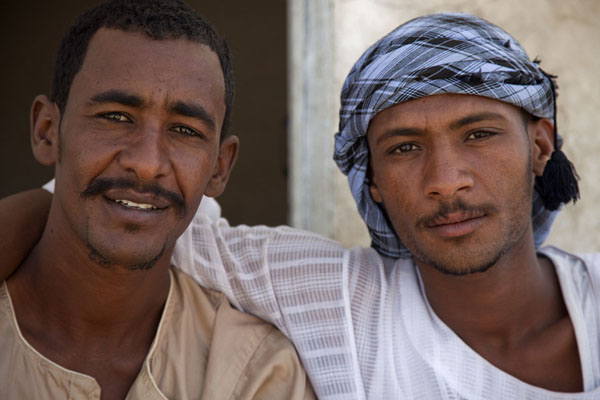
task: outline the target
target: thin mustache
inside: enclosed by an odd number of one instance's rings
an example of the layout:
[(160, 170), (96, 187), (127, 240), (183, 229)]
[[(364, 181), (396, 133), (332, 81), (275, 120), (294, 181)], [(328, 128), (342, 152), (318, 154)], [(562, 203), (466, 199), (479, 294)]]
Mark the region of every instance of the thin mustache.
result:
[(447, 218), (451, 213), (461, 212), (471, 214), (488, 214), (493, 213), (497, 210), (495, 206), (491, 204), (485, 203), (477, 205), (471, 205), (460, 199), (458, 199), (452, 202), (441, 202), (437, 211), (431, 214), (419, 218), (416, 222), (417, 226), (426, 227), (435, 225), (437, 220)]
[(165, 199), (183, 215), (185, 212), (185, 203), (183, 198), (181, 195), (165, 189), (155, 184), (137, 184), (136, 182), (122, 178), (111, 179), (101, 178), (95, 178), (81, 194), (81, 198), (90, 198), (101, 194), (111, 189), (131, 189), (139, 193), (151, 193), (157, 197), (161, 197)]

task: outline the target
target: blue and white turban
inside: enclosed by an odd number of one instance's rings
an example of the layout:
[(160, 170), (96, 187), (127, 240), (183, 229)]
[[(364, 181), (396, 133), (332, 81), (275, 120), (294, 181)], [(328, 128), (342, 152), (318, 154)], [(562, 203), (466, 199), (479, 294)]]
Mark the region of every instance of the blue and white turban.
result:
[[(346, 174), (361, 216), (367, 224), (374, 248), (382, 255), (395, 258), (411, 255), (396, 235), (382, 206), (374, 201), (370, 195), (368, 174), (369, 152), (366, 135), (371, 119), (380, 112), (394, 105), (414, 99), (442, 93), (468, 94), (488, 97), (515, 105), (538, 117), (554, 119), (554, 99), (551, 82), (538, 67), (537, 62), (531, 61), (519, 43), (502, 29), (478, 17), (457, 13), (442, 13), (416, 18), (400, 26), (370, 47), (354, 65), (345, 81), (341, 95), (339, 131), (335, 136), (334, 159), (340, 169)], [(534, 190), (532, 216), (536, 248), (543, 242), (557, 213), (546, 209), (538, 194)]]

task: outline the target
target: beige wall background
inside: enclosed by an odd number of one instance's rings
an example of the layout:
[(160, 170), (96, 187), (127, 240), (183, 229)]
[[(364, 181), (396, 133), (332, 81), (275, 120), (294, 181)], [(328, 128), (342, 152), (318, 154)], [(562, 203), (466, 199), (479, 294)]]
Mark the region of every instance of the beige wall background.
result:
[(557, 218), (547, 243), (572, 251), (583, 252), (600, 251), (600, 160), (600, 1), (596, 0), (379, 0), (288, 0), (290, 88), (289, 92), (290, 134), (289, 146), (291, 171), (290, 192), (290, 221), (294, 226), (319, 232), (340, 241), (347, 246), (369, 245), (368, 233), (357, 212), (345, 178), (337, 169), (332, 161), (333, 135), (337, 130), (337, 114), (339, 107), (339, 94), (346, 75), (353, 64), (368, 46), (403, 22), (421, 15), (445, 11), (458, 11), (478, 15), (500, 26), (513, 35), (524, 46), (531, 58), (540, 57), (544, 70), (559, 76), (558, 127), (565, 141), (563, 150), (575, 164), (580, 177), (581, 200), (575, 205), (567, 205)]

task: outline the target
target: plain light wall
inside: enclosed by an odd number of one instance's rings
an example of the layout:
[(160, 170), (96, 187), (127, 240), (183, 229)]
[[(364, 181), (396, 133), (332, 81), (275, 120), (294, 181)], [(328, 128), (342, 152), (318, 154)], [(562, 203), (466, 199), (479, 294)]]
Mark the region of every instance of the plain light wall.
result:
[[(576, 166), (580, 177), (581, 200), (575, 205), (567, 205), (557, 218), (547, 243), (572, 251), (585, 252), (600, 251), (600, 186), (596, 183), (600, 174), (600, 133), (600, 78), (600, 2), (596, 0), (430, 0), (418, 1), (396, 0), (326, 0), (316, 8), (311, 0), (288, 0), (290, 66), (290, 151), (292, 159), (291, 202), (290, 216), (294, 226), (319, 232), (340, 241), (347, 247), (370, 244), (366, 228), (357, 211), (346, 180), (331, 159), (333, 151), (333, 135), (337, 130), (337, 116), (340, 104), (339, 97), (343, 81), (353, 64), (366, 48), (400, 24), (418, 16), (437, 12), (454, 11), (475, 14), (503, 28), (518, 40), (532, 58), (541, 58), (543, 69), (559, 76), (558, 127), (565, 141), (563, 149)], [(317, 54), (319, 59), (309, 58), (308, 54)], [(312, 181), (306, 181), (305, 176), (313, 176)], [(316, 186), (314, 179), (321, 180)], [(314, 116), (310, 110), (317, 110)]]

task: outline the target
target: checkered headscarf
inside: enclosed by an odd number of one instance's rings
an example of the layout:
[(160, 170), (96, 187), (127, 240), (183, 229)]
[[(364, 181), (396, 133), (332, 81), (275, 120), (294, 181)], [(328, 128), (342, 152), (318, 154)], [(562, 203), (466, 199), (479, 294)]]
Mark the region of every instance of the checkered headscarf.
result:
[[(367, 224), (372, 240), (372, 246), (382, 255), (395, 258), (409, 255), (408, 251), (397, 238), (384, 210), (370, 195), (367, 171), (369, 158), (366, 134), (371, 119), (380, 112), (399, 103), (435, 94), (448, 93), (479, 95), (513, 104), (538, 117), (553, 119), (554, 100), (550, 80), (543, 75), (536, 62), (532, 62), (517, 41), (497, 26), (475, 16), (457, 13), (445, 13), (420, 17), (403, 24), (371, 46), (353, 66), (342, 88), (339, 131), (335, 136), (334, 160), (347, 177), (360, 214)], [(536, 191), (534, 190), (532, 216), (536, 247), (540, 245), (547, 236), (556, 214), (546, 209)]]

